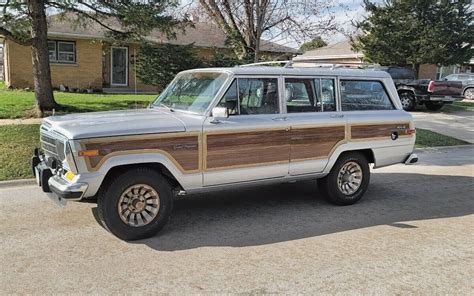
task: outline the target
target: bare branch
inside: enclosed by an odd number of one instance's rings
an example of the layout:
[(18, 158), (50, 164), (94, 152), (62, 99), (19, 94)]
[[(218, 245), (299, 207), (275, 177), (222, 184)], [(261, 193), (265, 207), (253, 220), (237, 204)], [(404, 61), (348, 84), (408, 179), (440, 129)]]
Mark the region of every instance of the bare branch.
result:
[(33, 43), (34, 39), (32, 38), (26, 40), (22, 40), (15, 37), (12, 32), (11, 32), (5, 28), (1, 27), (0, 28), (0, 35), (2, 35), (7, 39), (24, 46), (31, 46)]

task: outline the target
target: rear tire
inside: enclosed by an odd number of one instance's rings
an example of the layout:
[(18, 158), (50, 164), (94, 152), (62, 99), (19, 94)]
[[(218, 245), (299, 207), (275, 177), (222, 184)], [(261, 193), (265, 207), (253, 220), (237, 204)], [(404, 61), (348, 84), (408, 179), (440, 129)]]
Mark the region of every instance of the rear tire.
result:
[(98, 199), (98, 214), (101, 221), (105, 228), (121, 239), (126, 240), (134, 240), (146, 238), (153, 236), (164, 227), (170, 218), (173, 204), (173, 198), (171, 186), (164, 177), (153, 169), (143, 167), (131, 169), (119, 175), (112, 177), (99, 192)]
[(318, 180), (318, 186), (321, 193), (326, 199), (328, 201), (336, 205), (352, 205), (361, 199), (368, 187), (370, 180), (370, 170), (368, 162), (366, 158), (363, 154), (355, 152), (349, 152), (341, 155), (334, 165), (329, 174), (325, 177)]
[(441, 109), (444, 105), (443, 103), (426, 102), (425, 105), (428, 110), (433, 111), (437, 111)]
[(416, 103), (416, 99), (414, 94), (410, 92), (405, 91), (400, 93), (399, 96), (403, 109), (403, 110), (408, 111), (412, 111), (415, 109)]

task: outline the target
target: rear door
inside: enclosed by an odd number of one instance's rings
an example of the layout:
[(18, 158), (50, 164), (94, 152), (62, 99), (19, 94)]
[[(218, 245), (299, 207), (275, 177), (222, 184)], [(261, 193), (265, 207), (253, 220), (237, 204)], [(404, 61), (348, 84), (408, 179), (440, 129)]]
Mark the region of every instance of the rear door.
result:
[(285, 105), (288, 121), (291, 127), (290, 138), (290, 164), (289, 171), (290, 175), (297, 175), (315, 173), (323, 171), (327, 164), (331, 154), (337, 146), (344, 142), (346, 121), (343, 114), (337, 111), (336, 96), (336, 77), (296, 77), (286, 76), (284, 80)]

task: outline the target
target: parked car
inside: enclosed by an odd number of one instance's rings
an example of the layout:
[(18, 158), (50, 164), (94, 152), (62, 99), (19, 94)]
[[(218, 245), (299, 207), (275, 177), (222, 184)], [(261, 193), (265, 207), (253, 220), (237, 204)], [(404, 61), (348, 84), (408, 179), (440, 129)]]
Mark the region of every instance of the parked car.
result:
[(375, 68), (387, 72), (392, 76), (404, 110), (409, 111), (414, 110), (417, 105), (425, 105), (427, 109), (434, 111), (441, 109), (444, 104), (452, 104), (457, 99), (462, 97), (463, 93), (463, 87), (461, 82), (457, 81), (446, 81), (448, 80), (435, 81), (428, 79), (414, 80), (415, 75), (412, 69), (403, 67), (381, 67)]
[(462, 92), (463, 96), (467, 99), (474, 100), (474, 74), (470, 73), (461, 73), (457, 74), (451, 74), (445, 77), (444, 79), (448, 81), (459, 81), (461, 82), (463, 87)]
[(126, 240), (146, 238), (158, 232), (169, 221), (175, 196), (192, 193), (226, 190), (252, 185), (318, 179), (319, 190), (328, 201), (338, 205), (350, 205), (361, 199), (367, 189), (370, 178), (369, 163), (377, 168), (399, 163), (411, 164), (418, 160), (414, 153), (415, 133), (412, 116), (403, 110), (391, 77), (386, 72), (351, 69), (328, 69), (252, 66), (248, 67), (202, 69), (186, 71), (179, 74), (148, 109), (46, 117), (40, 127), (41, 149), (36, 149), (32, 161), (33, 170), (39, 185), (51, 198), (60, 203), (97, 197), (98, 214), (107, 229), (120, 238)]

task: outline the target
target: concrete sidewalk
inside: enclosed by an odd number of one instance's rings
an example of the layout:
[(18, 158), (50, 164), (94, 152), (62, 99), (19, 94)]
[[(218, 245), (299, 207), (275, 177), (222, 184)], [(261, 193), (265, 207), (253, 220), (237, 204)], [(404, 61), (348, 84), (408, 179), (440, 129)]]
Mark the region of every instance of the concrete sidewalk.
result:
[(449, 113), (438, 113), (416, 112), (410, 112), (414, 116), (415, 127), (425, 129), (462, 140), (470, 143), (474, 143), (474, 112), (464, 111), (463, 112)]
[(6, 125), (10, 125), (29, 124), (40, 124), (43, 119), (44, 118), (27, 118), (25, 119), (0, 119), (0, 126)]

